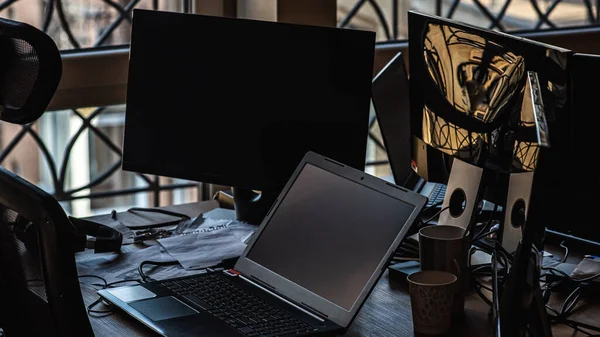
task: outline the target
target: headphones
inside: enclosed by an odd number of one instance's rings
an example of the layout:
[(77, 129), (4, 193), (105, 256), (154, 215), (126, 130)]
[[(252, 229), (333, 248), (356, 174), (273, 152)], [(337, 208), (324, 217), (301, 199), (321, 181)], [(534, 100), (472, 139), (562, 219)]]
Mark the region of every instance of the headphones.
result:
[(76, 230), (73, 243), (74, 252), (79, 252), (85, 250), (86, 248), (93, 249), (94, 253), (119, 252), (123, 241), (123, 234), (117, 230), (108, 226), (95, 222), (73, 217), (69, 217), (69, 219), (74, 226)]

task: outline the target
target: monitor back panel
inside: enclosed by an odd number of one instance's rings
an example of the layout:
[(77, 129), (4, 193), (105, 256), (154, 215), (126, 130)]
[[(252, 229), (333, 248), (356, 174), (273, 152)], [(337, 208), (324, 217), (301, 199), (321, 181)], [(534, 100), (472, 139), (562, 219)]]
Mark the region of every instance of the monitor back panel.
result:
[(142, 10), (135, 10), (133, 16), (124, 142), (123, 169), (133, 171), (258, 190), (281, 189), (307, 150), (315, 151), (358, 169), (364, 170), (375, 39), (374, 32), (188, 14)]

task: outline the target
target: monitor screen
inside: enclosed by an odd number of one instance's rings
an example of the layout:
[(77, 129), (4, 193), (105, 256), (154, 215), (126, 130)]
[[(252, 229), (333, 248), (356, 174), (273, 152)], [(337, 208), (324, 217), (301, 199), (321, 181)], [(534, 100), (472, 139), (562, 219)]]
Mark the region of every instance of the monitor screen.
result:
[(364, 171), (365, 162), (375, 39), (375, 32), (329, 27), (324, 27), (145, 10), (135, 10), (133, 15), (123, 155), (123, 170), (133, 171), (256, 190), (281, 190), (306, 152), (310, 150)]
[[(255, 262), (304, 288), (309, 290), (349, 311), (376, 270), (392, 243), (400, 232), (413, 211), (415, 206), (310, 164), (306, 164), (248, 253), (247, 258)], [(364, 212), (375, 208), (378, 212)], [(336, 199), (335, 204), (329, 201)]]

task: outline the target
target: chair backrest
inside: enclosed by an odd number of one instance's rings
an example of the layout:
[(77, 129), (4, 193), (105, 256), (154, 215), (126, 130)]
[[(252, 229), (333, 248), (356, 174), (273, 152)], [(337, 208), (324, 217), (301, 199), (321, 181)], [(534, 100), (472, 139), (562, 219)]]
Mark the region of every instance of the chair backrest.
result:
[[(79, 284), (72, 244), (75, 228), (56, 199), (36, 186), (0, 166), (0, 325), (7, 337), (24, 336), (44, 336), (77, 337), (94, 336), (84, 304)], [(41, 31), (29, 25), (0, 18), (0, 120), (18, 124), (26, 124), (34, 121), (44, 112), (56, 90), (62, 74), (62, 64), (59, 51), (51, 38)]]
[(24, 124), (37, 120), (44, 112), (55, 92), (62, 74), (62, 63), (57, 46), (49, 36), (36, 28), (27, 24), (0, 18), (0, 119), (11, 123)]

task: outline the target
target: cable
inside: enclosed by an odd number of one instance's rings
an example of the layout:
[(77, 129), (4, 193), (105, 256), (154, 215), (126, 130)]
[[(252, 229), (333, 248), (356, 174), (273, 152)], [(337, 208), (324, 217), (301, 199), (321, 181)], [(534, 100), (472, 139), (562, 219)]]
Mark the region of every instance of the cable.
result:
[(471, 239), (471, 242), (477, 241), (489, 235), (496, 233), (498, 231), (496, 228), (485, 233), (478, 233), (478, 235)]
[[(578, 285), (572, 290), (563, 302), (559, 310), (553, 308), (546, 303), (545, 304), (546, 309), (551, 311), (552, 315), (548, 315), (552, 324), (562, 324), (573, 328), (575, 331), (580, 332), (588, 336), (592, 336), (592, 334), (582, 329), (583, 328), (600, 332), (600, 327), (594, 326), (568, 319), (568, 318), (574, 311), (580, 298), (586, 282), (594, 279), (600, 277), (600, 274), (595, 275), (582, 279), (574, 279), (568, 274), (559, 269), (552, 267), (548, 268), (546, 267), (541, 269), (549, 271), (555, 275), (559, 274), (564, 278), (549, 283), (543, 291), (543, 297), (546, 302), (549, 300), (552, 289), (566, 280), (573, 282)], [(566, 251), (565, 256), (568, 255), (568, 248), (561, 243), (561, 245)], [(547, 274), (541, 276), (549, 276)]]
[(482, 289), (483, 285), (477, 281), (473, 279), (472, 280), (474, 285), (475, 285), (474, 289), (475, 291), (483, 301), (487, 303), (490, 307), (493, 307), (493, 304), (491, 300), (481, 292), (481, 287)]
[(103, 278), (99, 276), (93, 275), (79, 275), (78, 278), (95, 278), (100, 280), (104, 283), (100, 286), (102, 286), (102, 289), (106, 289), (108, 286), (108, 285), (107, 281)]
[(428, 224), (431, 221), (441, 214), (444, 211), (450, 208), (450, 206), (445, 206), (447, 207), (442, 208), (429, 218), (426, 220), (421, 222), (420, 226), (424, 226)]
[(565, 249), (565, 253), (563, 259), (562, 257), (561, 263), (565, 263), (569, 254), (569, 250), (567, 246), (565, 244), (564, 246), (565, 240), (564, 240), (560, 243), (560, 247), (564, 248)]
[(431, 205), (424, 208), (421, 212), (421, 213), (425, 213), (431, 209), (432, 209), (443, 204), (443, 201), (438, 201), (440, 202), (437, 202)]
[(138, 272), (141, 278), (142, 278), (142, 282), (147, 282), (154, 281), (154, 279), (153, 279), (148, 276), (143, 272), (143, 267), (146, 265), (165, 266), (176, 265), (180, 263), (176, 260), (170, 261), (156, 261), (146, 260), (141, 262), (138, 268)]
[[(121, 280), (109, 283), (103, 278), (99, 276), (95, 275), (87, 274), (89, 275), (79, 275), (78, 278), (92, 278), (100, 280), (103, 284), (91, 284), (101, 287), (101, 289), (106, 289), (118, 284), (129, 282), (136, 282), (141, 283), (141, 281), (137, 279), (125, 280)], [(112, 306), (109, 303), (103, 302), (108, 306), (112, 309), (108, 310), (94, 310), (93, 308), (100, 303), (104, 301), (102, 297), (99, 298), (86, 307), (88, 315), (95, 314), (102, 314), (105, 316), (94, 316), (97, 317), (105, 317), (113, 312)]]
[(497, 229), (493, 230), (490, 230), (491, 226), (493, 222), (494, 216), (498, 210), (499, 206), (498, 204), (494, 204), (494, 207), (492, 211), (490, 216), (483, 227), (471, 240), (471, 242), (477, 241), (482, 238), (489, 235), (497, 232)]
[(140, 212), (159, 213), (169, 215), (182, 218), (182, 220), (188, 220), (192, 218), (189, 215), (177, 212), (156, 208), (148, 208), (136, 207), (132, 207), (127, 210), (127, 212), (135, 213), (136, 212)]

